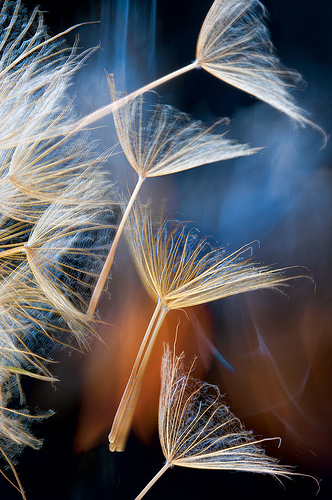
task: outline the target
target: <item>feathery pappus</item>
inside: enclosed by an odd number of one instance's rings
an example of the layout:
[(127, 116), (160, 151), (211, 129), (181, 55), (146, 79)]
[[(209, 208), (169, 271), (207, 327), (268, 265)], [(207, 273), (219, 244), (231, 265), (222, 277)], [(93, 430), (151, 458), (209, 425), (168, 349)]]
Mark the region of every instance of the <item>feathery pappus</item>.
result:
[[(200, 469), (249, 472), (253, 473), (270, 474), (278, 479), (295, 475), (301, 475), (292, 471), (291, 467), (279, 464), (278, 460), (266, 454), (262, 444), (267, 441), (276, 440), (280, 438), (255, 438), (253, 432), (246, 430), (241, 421), (233, 414), (225, 403), (218, 387), (193, 377), (193, 372), (195, 368), (195, 358), (191, 363), (188, 369), (184, 367), (184, 352), (177, 356), (166, 343), (161, 368), (161, 387), (159, 403), (158, 424), (159, 437), (162, 451), (166, 461), (164, 465), (160, 470), (135, 499), (140, 500), (151, 487), (168, 468), (175, 466)], [(315, 477), (307, 476), (315, 481)]]
[(25, 496), (14, 466), (15, 458), (26, 445), (37, 449), (42, 443), (29, 432), (29, 422), (44, 415), (32, 414), (25, 406), (19, 377), (28, 376), (54, 381), (47, 364), (57, 343), (71, 345), (75, 338), (80, 347), (84, 346), (93, 327), (86, 311), (91, 292), (113, 237), (116, 219), (114, 188), (101, 169), (107, 155), (99, 155), (86, 132), (68, 133), (76, 117), (68, 91), (72, 77), (93, 49), (79, 53), (76, 45), (68, 48), (61, 34), (50, 37), (44, 24), (42, 12), (36, 7), (30, 15), (20, 1), (4, 1), (1, 8), (0, 17), (0, 328), (0, 455), (7, 469), (4, 473)]
[[(168, 218), (155, 225), (150, 215), (139, 209), (131, 210), (144, 179), (186, 171), (213, 162), (252, 155), (262, 148), (239, 143), (215, 132), (215, 126), (226, 122), (222, 119), (210, 127), (171, 106), (158, 104), (147, 111), (142, 93), (194, 68), (202, 68), (218, 78), (263, 101), (287, 115), (296, 123), (320, 129), (295, 102), (288, 89), (300, 76), (282, 67), (274, 51), (265, 22), (265, 7), (257, 0), (215, 0), (203, 23), (196, 46), (196, 61), (123, 98), (116, 92), (113, 78), (106, 74), (113, 103), (84, 118), (77, 117), (69, 91), (74, 75), (94, 49), (79, 52), (77, 43), (68, 48), (63, 37), (76, 26), (54, 36), (48, 34), (39, 7), (29, 13), (19, 0), (4, 0), (0, 7), (0, 382), (0, 454), (4, 468), (2, 474), (26, 497), (15, 468), (16, 456), (27, 446), (38, 449), (42, 442), (32, 434), (30, 422), (51, 415), (27, 408), (21, 378), (28, 377), (55, 382), (50, 366), (57, 345), (85, 347), (94, 330), (95, 312), (111, 268), (117, 243), (128, 216), (127, 230), (134, 262), (147, 292), (156, 301), (156, 307), (141, 343), (109, 436), (110, 450), (122, 451), (125, 447), (143, 376), (155, 339), (168, 312), (259, 289), (278, 289), (293, 277), (286, 276), (285, 270), (253, 263), (251, 243), (228, 255), (224, 247), (214, 246), (186, 223)], [(204, 382), (192, 381), (191, 372), (183, 369), (182, 359), (166, 349), (163, 362), (159, 417), (160, 440), (167, 463), (162, 472), (172, 464), (201, 468), (227, 468), (269, 473), (277, 477), (293, 474), (263, 453), (252, 436), (220, 399), (219, 389)], [(119, 143), (138, 179), (116, 232), (118, 207), (115, 189), (104, 173), (103, 165), (110, 153), (99, 154), (85, 127), (112, 111)], [(228, 431), (226, 436), (215, 435), (215, 429)]]
[(157, 304), (143, 339), (115, 417), (109, 437), (111, 451), (123, 451), (125, 447), (138, 398), (145, 369), (158, 332), (169, 310), (177, 310), (206, 303), (245, 292), (266, 289), (277, 289), (286, 285), (287, 281), (294, 278), (285, 275), (285, 269), (273, 269), (252, 262), (252, 244), (247, 245), (228, 255), (224, 247), (213, 247), (207, 238), (202, 237), (199, 232), (188, 224), (168, 218), (155, 227), (150, 214), (137, 204), (131, 218), (132, 225), (128, 230), (128, 237), (132, 253), (138, 272), (147, 291)]

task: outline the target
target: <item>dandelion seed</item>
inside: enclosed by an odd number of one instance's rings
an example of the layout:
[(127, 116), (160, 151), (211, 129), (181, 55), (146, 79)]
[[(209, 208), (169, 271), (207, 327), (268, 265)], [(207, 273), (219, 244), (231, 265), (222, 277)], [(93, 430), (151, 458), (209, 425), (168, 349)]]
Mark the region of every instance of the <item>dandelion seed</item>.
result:
[[(93, 187), (94, 179), (83, 186), (92, 190), (86, 192), (85, 201), (79, 205), (67, 205), (67, 193), (62, 197), (58, 197), (58, 202), (53, 204), (48, 207), (28, 235), (26, 240), (0, 252), (0, 263), (3, 263), (4, 275), (7, 268), (6, 262), (12, 263), (14, 257), (19, 265), (27, 259), (36, 284), (41, 289), (51, 302), (54, 308), (69, 320), (73, 331), (78, 339), (80, 330), (89, 329), (87, 317), (85, 313), (92, 288), (98, 277), (98, 273), (103, 266), (103, 258), (108, 251), (109, 233), (114, 228), (112, 211), (103, 209), (88, 203), (95, 194)], [(23, 236), (25, 226), (18, 226), (19, 234)], [(105, 185), (101, 187), (100, 195), (109, 186)], [(86, 262), (90, 262), (88, 269), (84, 270)], [(9, 274), (13, 270), (9, 265)]]
[(36, 7), (29, 17), (20, 0), (14, 1), (5, 0), (2, 4), (0, 15), (0, 94), (1, 98), (0, 121), (0, 135), (1, 139), (0, 150), (15, 148), (21, 146), (26, 147), (33, 142), (38, 142), (56, 137), (68, 131), (68, 127), (73, 119), (72, 110), (69, 106), (70, 100), (65, 96), (71, 77), (83, 63), (85, 58), (95, 49), (77, 54), (77, 43), (71, 48), (67, 47), (60, 38), (78, 26), (74, 26), (59, 34), (51, 37), (46, 32), (41, 11)]
[[(254, 154), (262, 148), (252, 148), (247, 144), (240, 144), (233, 140), (226, 139), (224, 134), (218, 134), (212, 133), (217, 124), (206, 128), (203, 123), (195, 120), (171, 106), (161, 105), (155, 106), (147, 116), (143, 111), (143, 98), (141, 95), (113, 113), (117, 135), (121, 146), (129, 162), (138, 175), (138, 181), (126, 208), (108, 256), (92, 296), (87, 314), (93, 315), (94, 311), (112, 265), (116, 247), (125, 223), (143, 182), (146, 178), (172, 174), (210, 163)], [(117, 100), (117, 96), (113, 79), (109, 77), (109, 85), (113, 101)]]
[[(178, 356), (171, 352), (167, 344), (163, 355), (161, 371), (161, 387), (159, 403), (158, 426), (160, 443), (166, 462), (164, 466), (135, 499), (140, 500), (162, 474), (172, 465), (200, 469), (212, 469), (270, 474), (275, 477), (288, 477), (292, 475), (303, 475), (292, 472), (290, 467), (280, 465), (276, 459), (266, 455), (264, 450), (260, 445), (264, 442), (280, 438), (267, 438), (259, 439), (255, 438), (252, 432), (245, 429), (241, 422), (229, 409), (223, 401), (218, 387), (191, 377), (195, 363), (194, 360), (187, 372), (184, 367), (184, 353)], [(312, 476), (307, 476), (316, 481)]]
[(20, 381), (20, 376), (27, 376), (53, 382), (56, 380), (45, 366), (49, 363), (50, 347), (56, 342), (71, 338), (69, 327), (65, 323), (63, 315), (56, 311), (54, 307), (43, 293), (31, 279), (31, 273), (27, 264), (11, 274), (6, 280), (1, 283), (0, 312), (0, 378), (2, 387), (7, 387), (7, 401), (19, 395), (22, 405), (24, 401), (24, 396), (21, 390)]
[[(77, 54), (77, 46), (69, 48), (59, 39), (73, 28), (52, 37), (48, 36), (40, 9), (35, 8), (30, 17), (20, 1), (3, 1), (0, 8), (0, 283), (0, 454), (14, 477), (12, 482), (25, 496), (14, 466), (16, 456), (25, 446), (38, 447), (42, 444), (29, 431), (29, 421), (34, 418), (24, 408), (25, 402), (20, 380), (26, 376), (52, 382), (56, 380), (47, 368), (55, 344), (72, 345), (74, 336), (82, 346), (93, 329), (86, 314), (87, 305), (111, 241), (114, 229), (115, 215), (112, 209), (114, 190), (101, 171), (101, 167), (107, 155), (97, 155), (86, 133), (71, 133), (75, 117), (71, 100), (66, 94), (73, 75), (92, 51)], [(12, 400), (21, 408), (14, 411), (6, 408)]]
[(266, 11), (263, 5), (257, 0), (215, 0), (210, 9), (204, 21), (199, 34), (196, 49), (196, 60), (192, 63), (149, 84), (107, 106), (103, 107), (79, 121), (75, 129), (78, 130), (111, 113), (142, 93), (193, 69), (201, 67), (218, 78), (258, 98), (286, 114), (301, 125), (309, 125), (319, 130), (323, 135), (326, 142), (326, 134), (322, 129), (307, 118), (304, 111), (296, 105), (293, 98), (289, 93), (289, 87), (294, 85), (300, 79), (300, 75), (294, 71), (283, 68), (274, 52), (269, 32), (264, 22)]
[[(35, 223), (43, 212), (45, 205), (53, 202), (62, 191), (83, 175), (97, 163), (102, 163), (92, 153), (92, 147), (87, 145), (85, 134), (68, 134), (75, 117), (71, 100), (66, 93), (73, 75), (94, 49), (78, 54), (76, 44), (70, 49), (59, 38), (73, 28), (53, 37), (48, 36), (44, 26), (42, 13), (36, 7), (29, 18), (21, 6), (21, 2), (5, 2), (1, 8), (0, 21), (0, 181), (1, 214), (24, 222)], [(82, 201), (81, 193), (72, 192), (69, 201), (74, 204)]]
[(284, 274), (284, 270), (276, 270), (253, 263), (251, 258), (254, 242), (244, 246), (231, 254), (227, 254), (225, 248), (221, 247), (214, 248), (207, 238), (202, 237), (197, 230), (182, 222), (166, 219), (157, 230), (154, 229), (151, 217), (143, 208), (134, 211), (134, 223), (131, 229), (130, 245), (137, 269), (148, 292), (156, 300), (160, 300), (167, 309), (179, 309), (204, 303), (240, 293), (261, 289), (276, 288), (287, 280)]
[(252, 250), (251, 244), (243, 247), (228, 256), (223, 248), (212, 248), (206, 238), (202, 238), (195, 229), (188, 229), (187, 225), (176, 221), (166, 220), (155, 233), (150, 216), (136, 210), (133, 214), (134, 222), (131, 228), (129, 241), (138, 272), (149, 294), (157, 303), (154, 313), (144, 337), (116, 414), (109, 437), (111, 451), (123, 451), (126, 443), (147, 362), (160, 327), (168, 311), (172, 309), (180, 309), (201, 304), (248, 291), (263, 289), (275, 289), (280, 285), (284, 285), (289, 278), (285, 277), (283, 270), (273, 270), (265, 266), (260, 266), (251, 262), (250, 258), (245, 259), (245, 255), (251, 254)]
[[(262, 148), (253, 148), (246, 144), (239, 144), (236, 140), (227, 139), (224, 134), (214, 134), (215, 126), (227, 123), (227, 119), (223, 119), (208, 128), (201, 121), (195, 120), (185, 113), (181, 112), (173, 106), (157, 104), (148, 111), (144, 108), (143, 96), (140, 96), (115, 111), (113, 116), (117, 134), (120, 144), (130, 164), (139, 176), (144, 178), (168, 175), (211, 163), (234, 158), (251, 155), (257, 152)], [(113, 78), (107, 77), (113, 102), (116, 102), (118, 95), (116, 91)]]
[(220, 79), (256, 97), (282, 112), (301, 125), (310, 125), (325, 133), (311, 121), (307, 119), (303, 110), (295, 104), (294, 99), (289, 92), (289, 88), (301, 79), (300, 75), (294, 71), (283, 68), (275, 52), (271, 41), (269, 32), (264, 22), (266, 10), (262, 3), (257, 0), (215, 0), (208, 13), (202, 26), (198, 39), (196, 51), (197, 62), (204, 69)]
[(110, 208), (112, 204), (112, 187), (99, 169), (105, 158), (96, 156), (85, 134), (66, 134), (71, 127), (74, 117), (72, 106), (66, 93), (69, 86), (71, 77), (91, 51), (76, 54), (76, 46), (69, 48), (59, 38), (70, 30), (49, 38), (44, 25), (42, 13), (36, 8), (29, 18), (19, 2), (5, 2), (1, 7), (0, 26), (0, 164), (1, 229), (0, 236), (0, 272), (4, 280), (27, 259), (36, 281), (53, 302), (54, 308), (63, 313), (67, 321), (76, 316), (80, 316), (80, 323), (88, 324), (87, 318), (83, 316), (106, 251), (113, 230), (114, 216)]

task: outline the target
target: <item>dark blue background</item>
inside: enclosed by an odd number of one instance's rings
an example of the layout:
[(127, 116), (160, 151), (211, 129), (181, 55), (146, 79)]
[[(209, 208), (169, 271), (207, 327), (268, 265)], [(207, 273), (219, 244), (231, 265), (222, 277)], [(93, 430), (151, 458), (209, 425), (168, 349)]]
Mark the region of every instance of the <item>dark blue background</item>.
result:
[[(220, 116), (230, 116), (233, 120), (230, 136), (255, 145), (270, 145), (264, 158), (231, 162), (226, 166), (201, 168), (162, 180), (157, 179), (142, 192), (146, 196), (153, 196), (153, 189), (163, 193), (170, 211), (178, 211), (197, 223), (203, 234), (211, 234), (221, 243), (230, 245), (231, 249), (257, 238), (263, 243), (267, 238), (267, 253), (260, 258), (283, 265), (301, 264), (309, 266), (323, 292), (321, 301), (328, 309), (330, 302), (331, 197), (320, 207), (319, 195), (313, 191), (313, 203), (319, 216), (311, 220), (312, 211), (303, 198), (299, 219), (309, 221), (303, 228), (304, 243), (298, 234), (288, 246), (273, 230), (294, 208), (304, 194), (303, 181), (325, 172), (326, 193), (331, 193), (331, 145), (320, 151), (323, 140), (315, 130), (293, 130), (288, 119), (249, 96), (224, 84), (203, 71), (196, 71), (158, 89), (162, 102), (172, 104), (200, 119), (209, 122)], [(127, 41), (115, 44), (117, 22), (122, 23), (115, 1), (41, 1), (46, 22), (54, 34), (70, 25), (90, 20), (101, 20), (101, 24), (79, 27), (81, 47), (85, 48), (100, 43), (102, 48), (92, 57), (78, 77), (75, 88), (79, 112), (84, 114), (109, 101), (103, 69), (117, 73), (121, 90), (133, 90), (141, 85), (191, 62), (194, 58), (197, 33), (211, 2), (206, 0), (162, 0), (157, 2), (155, 45), (151, 39), (153, 31), (150, 0), (130, 1)], [(54, 499), (69, 500), (112, 499), (125, 500), (134, 498), (162, 465), (163, 459), (157, 437), (152, 447), (146, 448), (132, 437), (125, 453), (113, 455), (108, 452), (107, 442), (95, 449), (78, 456), (73, 455), (72, 446), (80, 400), (80, 382), (71, 364), (71, 357), (64, 358), (61, 381), (56, 392), (50, 387), (47, 401), (32, 401), (41, 407), (58, 409), (56, 415), (36, 428), (36, 433), (46, 439), (42, 451), (24, 451), (18, 471), (29, 500)], [(302, 92), (296, 92), (297, 100), (327, 132), (331, 132), (332, 3), (328, 0), (311, 1), (307, 0), (269, 0), (264, 3), (270, 12), (269, 25), (273, 41), (284, 64), (301, 72), (309, 86)], [(270, 478), (247, 474), (192, 470), (176, 468), (167, 472), (146, 497), (160, 499), (177, 498), (186, 499), (225, 498), (253, 500), (257, 498), (288, 500), (317, 498), (315, 484), (306, 478), (286, 482), (285, 489)], [(326, 500), (332, 496), (331, 476), (326, 463), (324, 469), (314, 470), (323, 480), (322, 489), (317, 499)], [(4, 480), (0, 478), (0, 498), (16, 500), (21, 496)], [(102, 147), (109, 147), (113, 138), (110, 119), (104, 122), (111, 129), (100, 133)], [(284, 159), (283, 168), (277, 174), (268, 167), (280, 156)], [(321, 253), (315, 257), (313, 244), (318, 238)], [(121, 59), (125, 53), (127, 63), (125, 79)], [(38, 394), (38, 387), (26, 387), (28, 394)], [(110, 164), (115, 180), (123, 176)], [(267, 189), (272, 179), (276, 183), (273, 192)], [(68, 385), (71, 389), (71, 400), (66, 400)], [(129, 169), (126, 174), (130, 184), (132, 175)], [(74, 34), (67, 38), (72, 43)]]

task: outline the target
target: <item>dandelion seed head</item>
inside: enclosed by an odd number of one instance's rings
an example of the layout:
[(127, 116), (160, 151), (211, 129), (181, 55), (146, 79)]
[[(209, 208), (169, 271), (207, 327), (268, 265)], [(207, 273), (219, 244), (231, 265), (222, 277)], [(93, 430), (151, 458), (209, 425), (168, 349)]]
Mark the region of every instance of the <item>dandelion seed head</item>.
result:
[(168, 309), (178, 309), (200, 304), (244, 292), (266, 288), (276, 288), (287, 280), (281, 270), (272, 270), (267, 267), (254, 264), (251, 259), (252, 245), (247, 245), (228, 255), (223, 247), (212, 247), (210, 242), (187, 224), (176, 221), (165, 220), (156, 231), (150, 217), (136, 209), (133, 217), (134, 221), (131, 227), (130, 242), (132, 252), (138, 271), (149, 294), (156, 300), (161, 300)]
[(260, 445), (264, 439), (256, 439), (251, 431), (246, 430), (239, 419), (232, 413), (222, 399), (218, 387), (193, 378), (194, 361), (187, 371), (184, 367), (184, 355), (177, 356), (171, 352), (167, 344), (163, 357), (161, 372), (161, 386), (158, 423), (161, 446), (166, 460), (175, 465), (194, 468), (228, 470), (255, 472), (286, 476), (291, 474), (291, 469), (278, 464), (277, 460), (266, 455), (264, 449)]
[[(218, 134), (214, 133), (215, 126), (207, 127), (201, 122), (193, 119), (188, 115), (171, 106), (158, 104), (149, 109), (144, 106), (143, 95), (131, 100), (113, 112), (113, 116), (117, 134), (120, 144), (129, 162), (140, 177), (153, 177), (171, 174), (200, 166), (206, 164), (256, 153), (261, 148), (252, 148), (247, 144), (240, 144), (233, 140), (225, 138), (224, 134)], [(108, 75), (108, 81), (113, 102), (117, 99), (117, 95), (113, 78)]]
[[(48, 367), (57, 345), (84, 346), (93, 328), (85, 313), (90, 296), (113, 236), (116, 217), (114, 210), (114, 189), (101, 170), (107, 155), (100, 155), (86, 133), (72, 133), (72, 125), (76, 117), (68, 91), (72, 77), (91, 51), (78, 53), (76, 44), (70, 48), (56, 35), (52, 37), (48, 35), (40, 10), (36, 7), (30, 16), (20, 1), (6, 1), (0, 6), (0, 289), (0, 383), (0, 454), (14, 476), (18, 489), (24, 494), (14, 467), (15, 457), (26, 446), (39, 447), (42, 442), (31, 434), (29, 422), (35, 418), (26, 410), (20, 377), (27, 376), (54, 381)], [(13, 403), (15, 410), (9, 408)]]
[(303, 126), (308, 125), (312, 126), (320, 131), (326, 140), (325, 132), (308, 118), (306, 114), (295, 102), (294, 98), (288, 90), (301, 82), (301, 77), (296, 71), (287, 69), (282, 66), (275, 52), (265, 20), (267, 13), (265, 8), (259, 0), (215, 0), (210, 9), (203, 24), (197, 41), (196, 56), (198, 64), (204, 69), (220, 79), (258, 98), (286, 114), (295, 122)]

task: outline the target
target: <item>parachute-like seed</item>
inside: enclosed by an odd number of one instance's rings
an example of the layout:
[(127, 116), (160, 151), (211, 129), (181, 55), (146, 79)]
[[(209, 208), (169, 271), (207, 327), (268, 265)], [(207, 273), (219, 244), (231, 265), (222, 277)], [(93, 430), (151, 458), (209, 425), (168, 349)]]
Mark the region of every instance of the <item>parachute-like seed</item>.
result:
[[(200, 121), (196, 120), (172, 106), (158, 104), (148, 109), (144, 105), (143, 96), (139, 96), (113, 112), (113, 116), (117, 134), (120, 144), (130, 164), (140, 177), (146, 178), (167, 175), (215, 162), (254, 154), (262, 148), (253, 148), (247, 144), (239, 144), (237, 141), (225, 138), (225, 133), (219, 134), (214, 132), (216, 126), (228, 121), (223, 119), (208, 128)], [(118, 95), (116, 92), (113, 78), (109, 76), (108, 81), (112, 99), (115, 103)]]
[[(167, 175), (190, 169), (206, 164), (253, 154), (260, 150), (260, 148), (253, 148), (246, 144), (240, 144), (233, 140), (226, 139), (224, 134), (217, 134), (213, 132), (217, 124), (207, 127), (200, 121), (194, 119), (188, 115), (169, 105), (157, 105), (148, 111), (144, 110), (144, 103), (142, 95), (124, 104), (121, 108), (115, 110), (113, 114), (117, 135), (121, 146), (129, 162), (138, 175), (138, 181), (125, 210), (106, 262), (90, 301), (88, 312), (92, 317), (112, 265), (116, 247), (125, 223), (143, 182), (146, 178)], [(117, 95), (113, 79), (108, 76), (108, 81), (112, 98), (116, 103)]]
[(180, 309), (201, 304), (248, 291), (263, 289), (275, 289), (291, 278), (285, 276), (283, 270), (274, 270), (251, 262), (252, 244), (247, 245), (227, 256), (224, 248), (213, 248), (206, 238), (202, 238), (196, 230), (179, 221), (165, 220), (155, 232), (150, 216), (137, 207), (132, 217), (133, 221), (128, 238), (137, 269), (148, 292), (157, 303), (154, 313), (143, 339), (130, 376), (115, 417), (109, 437), (111, 451), (122, 451), (126, 443), (138, 397), (146, 365), (163, 320), (170, 309)]
[[(23, 489), (14, 467), (16, 458), (25, 446), (39, 447), (42, 443), (31, 434), (29, 421), (46, 415), (31, 415), (26, 408), (19, 378), (27, 376), (53, 382), (57, 379), (50, 373), (48, 366), (56, 344), (73, 345), (73, 338), (82, 347), (93, 330), (86, 312), (87, 305), (113, 236), (116, 217), (114, 210), (114, 188), (101, 169), (107, 155), (99, 156), (87, 133), (72, 133), (72, 125), (76, 119), (71, 100), (67, 93), (73, 75), (92, 51), (78, 53), (76, 44), (69, 49), (61, 37), (69, 31), (50, 37), (44, 25), (42, 13), (36, 8), (29, 14), (19, 1), (4, 0), (0, 9), (0, 384), (0, 454), (7, 468), (6, 477), (13, 482), (25, 498)], [(11, 401), (15, 406), (15, 410), (10, 409)]]
[(307, 117), (305, 111), (298, 106), (289, 91), (302, 80), (300, 76), (296, 71), (283, 67), (276, 54), (265, 22), (266, 10), (262, 3), (257, 0), (215, 0), (210, 9), (202, 25), (198, 38), (196, 48), (196, 58), (194, 62), (161, 78), (110, 104), (79, 120), (76, 126), (77, 130), (82, 128), (110, 113), (114, 113), (119, 108), (143, 93), (187, 72), (200, 67), (222, 80), (258, 98), (279, 110), (301, 125), (310, 125), (322, 133), (325, 143), (327, 139), (325, 132)]
[(254, 472), (286, 477), (292, 474), (290, 467), (286, 467), (278, 464), (277, 460), (266, 455), (261, 443), (275, 438), (256, 439), (251, 431), (246, 430), (239, 419), (232, 413), (222, 399), (218, 387), (191, 377), (195, 362), (191, 363), (189, 370), (185, 370), (183, 361), (184, 357), (183, 352), (179, 357), (172, 353), (167, 345), (163, 354), (161, 373), (161, 387), (159, 403), (158, 424), (160, 442), (166, 462), (161, 470), (134, 500), (140, 500), (160, 476), (171, 466), (175, 465), (185, 467), (201, 469), (211, 469)]

